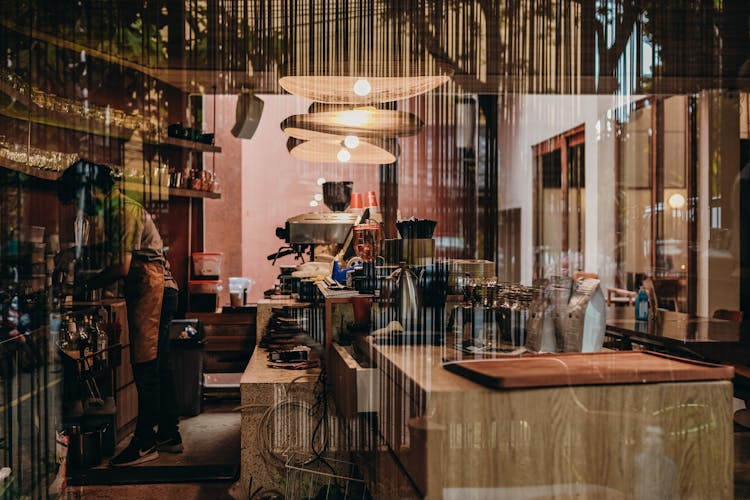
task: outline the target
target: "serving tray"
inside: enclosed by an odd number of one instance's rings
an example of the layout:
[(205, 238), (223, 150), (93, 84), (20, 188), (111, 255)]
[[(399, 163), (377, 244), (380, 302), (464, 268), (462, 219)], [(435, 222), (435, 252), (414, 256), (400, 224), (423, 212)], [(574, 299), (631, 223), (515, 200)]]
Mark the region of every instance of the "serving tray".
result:
[(723, 380), (731, 380), (734, 376), (734, 367), (701, 362), (648, 351), (615, 351), (594, 353), (558, 353), (484, 359), (444, 360), (443, 368), (485, 386), (501, 389), (565, 386), (648, 383)]

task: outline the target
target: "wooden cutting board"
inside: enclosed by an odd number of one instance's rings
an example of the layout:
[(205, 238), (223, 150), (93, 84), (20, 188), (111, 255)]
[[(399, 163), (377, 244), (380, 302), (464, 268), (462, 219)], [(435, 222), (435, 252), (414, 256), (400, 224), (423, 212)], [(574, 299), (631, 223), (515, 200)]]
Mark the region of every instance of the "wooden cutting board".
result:
[(523, 355), (519, 357), (446, 361), (442, 364), (445, 369), (485, 386), (502, 389), (565, 386), (645, 383), (721, 380), (731, 380), (734, 376), (734, 367), (700, 362), (647, 351), (617, 351), (594, 353), (559, 353), (536, 355)]

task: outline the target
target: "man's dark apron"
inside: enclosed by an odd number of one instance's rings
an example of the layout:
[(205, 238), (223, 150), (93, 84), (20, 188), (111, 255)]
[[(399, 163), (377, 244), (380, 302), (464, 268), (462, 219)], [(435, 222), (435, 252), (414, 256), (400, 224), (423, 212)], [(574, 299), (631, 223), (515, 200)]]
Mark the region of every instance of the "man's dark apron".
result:
[(129, 272), (125, 281), (125, 296), (127, 308), (129, 336), (132, 363), (141, 363), (155, 360), (157, 356), (159, 324), (161, 313), (164, 283), (164, 269), (161, 262), (147, 262), (133, 257)]

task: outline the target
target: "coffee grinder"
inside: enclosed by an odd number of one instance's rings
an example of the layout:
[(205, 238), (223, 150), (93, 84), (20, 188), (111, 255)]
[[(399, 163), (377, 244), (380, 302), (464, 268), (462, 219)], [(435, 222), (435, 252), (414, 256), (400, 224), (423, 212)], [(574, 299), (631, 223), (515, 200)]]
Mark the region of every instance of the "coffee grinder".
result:
[(353, 226), (353, 243), (355, 254), (362, 260), (362, 267), (353, 271), (352, 280), (352, 287), (364, 294), (373, 294), (377, 286), (375, 268), (375, 263), (380, 251), (382, 232), (381, 226), (376, 222), (369, 220), (363, 223)]

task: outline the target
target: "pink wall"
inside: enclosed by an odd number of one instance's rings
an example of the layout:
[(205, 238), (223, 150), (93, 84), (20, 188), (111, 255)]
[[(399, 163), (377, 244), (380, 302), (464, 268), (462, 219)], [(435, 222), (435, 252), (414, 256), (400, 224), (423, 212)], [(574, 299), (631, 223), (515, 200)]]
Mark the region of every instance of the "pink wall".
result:
[[(279, 260), (275, 267), (265, 258), (285, 243), (274, 235), (276, 227), (282, 226), (289, 217), (305, 212), (329, 210), (321, 203), (316, 207), (309, 206), (316, 194), (322, 194), (322, 189), (317, 182), (320, 177), (330, 181), (343, 180), (354, 181), (354, 192), (378, 191), (378, 167), (370, 165), (328, 164), (301, 162), (291, 157), (286, 149), (287, 136), (280, 129), (280, 122), (290, 115), (307, 112), (310, 102), (293, 96), (285, 95), (260, 95), (265, 104), (261, 121), (252, 139), (240, 141), (232, 137), (229, 131), (234, 122), (236, 97), (232, 96), (216, 97), (217, 135), (216, 142), (223, 147), (223, 152), (216, 155), (216, 169), (221, 177), (223, 192), (221, 201), (206, 201), (206, 249), (213, 251), (224, 251), (226, 267), (232, 274), (246, 276), (257, 280), (249, 299), (254, 302), (262, 298), (263, 291), (272, 287), (277, 277), (279, 264), (295, 264), (295, 259), (290, 256)], [(213, 98), (209, 96), (204, 102), (206, 122), (213, 123)]]
[(203, 130), (215, 131), (215, 144), (222, 148), (222, 153), (204, 154), (204, 169), (213, 169), (218, 177), (222, 195), (221, 199), (204, 199), (204, 249), (208, 252), (224, 252), (221, 278), (224, 285), (222, 304), (228, 303), (228, 276), (242, 276), (242, 247), (241, 232), (236, 229), (241, 226), (242, 220), (241, 206), (242, 186), (238, 181), (242, 176), (242, 164), (241, 159), (242, 141), (232, 136), (230, 132), (235, 120), (235, 105), (238, 98), (233, 95), (205, 96), (203, 105), (204, 111), (204, 119)]

